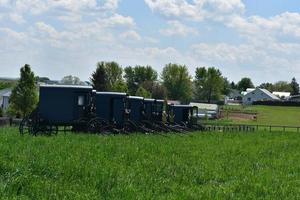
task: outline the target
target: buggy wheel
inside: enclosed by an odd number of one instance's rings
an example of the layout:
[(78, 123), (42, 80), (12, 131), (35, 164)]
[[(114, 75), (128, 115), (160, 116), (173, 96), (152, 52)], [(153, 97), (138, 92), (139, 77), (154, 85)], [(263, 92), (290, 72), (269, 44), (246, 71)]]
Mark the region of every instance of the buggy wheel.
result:
[(90, 120), (88, 124), (88, 132), (93, 133), (100, 133), (101, 131), (102, 126), (102, 122), (99, 118), (95, 118), (95, 119)]
[(19, 131), (21, 135), (30, 134), (28, 135), (32, 134), (33, 127), (32, 124), (32, 120), (27, 116), (25, 117), (24, 117), (19, 126)]
[(52, 126), (51, 127), (51, 133), (55, 135), (57, 135), (59, 130), (58, 126), (54, 126), (56, 125)]
[(40, 127), (37, 129), (37, 133), (38, 132), (43, 135), (45, 135), (52, 136), (50, 135), (54, 134), (56, 135), (58, 132), (58, 126), (50, 125), (44, 125)]

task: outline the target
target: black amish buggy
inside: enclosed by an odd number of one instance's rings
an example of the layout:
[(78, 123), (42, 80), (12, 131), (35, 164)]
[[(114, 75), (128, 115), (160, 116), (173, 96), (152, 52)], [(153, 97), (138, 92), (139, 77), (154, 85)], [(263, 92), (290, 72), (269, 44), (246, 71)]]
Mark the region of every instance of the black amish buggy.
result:
[(168, 132), (175, 131), (170, 128), (172, 127), (168, 127), (166, 123), (167, 117), (165, 112), (165, 122), (163, 118), (164, 112), (164, 106), (165, 102), (164, 100), (154, 99), (144, 99), (144, 107), (145, 117), (143, 121), (147, 128), (152, 129), (157, 132)]
[(39, 102), (37, 108), (33, 112), (23, 119), (21, 123), (19, 128), (21, 134), (29, 133), (30, 134), (35, 135), (39, 133), (50, 134), (57, 134), (59, 126), (69, 127), (73, 127), (73, 129), (80, 130), (85, 128), (88, 120), (93, 117), (90, 116), (92, 107), (92, 95), (93, 91), (92, 87), (88, 86), (55, 85), (41, 85), (39, 89)]
[(135, 96), (128, 96), (126, 99), (126, 106), (127, 110), (126, 114), (126, 120), (124, 125), (125, 131), (134, 132), (134, 131), (138, 131), (146, 133), (150, 133), (154, 131), (148, 128), (147, 128), (143, 121), (145, 118), (144, 98), (143, 97)]
[(105, 133), (110, 132), (115, 133), (142, 132), (146, 133), (165, 132), (175, 131), (179, 132), (185, 129), (195, 128), (197, 124), (192, 116), (196, 116), (194, 107), (187, 105), (171, 105), (167, 106), (167, 113), (165, 110), (164, 101), (155, 99), (146, 99), (136, 96), (129, 96), (125, 93), (107, 92), (96, 92), (92, 87), (88, 86), (54, 85), (40, 86), (39, 101), (37, 108), (30, 114), (22, 120), (19, 127), (20, 133), (23, 134), (28, 133), (32, 135), (43, 134), (57, 134), (60, 127), (64, 127), (64, 131), (68, 130), (95, 133)]
[(88, 127), (90, 132), (95, 132), (116, 131), (122, 129), (124, 125), (126, 108), (126, 99), (127, 95), (126, 93), (108, 92), (96, 92), (94, 99), (95, 115), (96, 116), (90, 123)]
[(174, 105), (170, 104), (172, 105), (168, 105), (168, 122), (175, 127), (181, 128), (184, 130), (198, 130), (198, 129), (202, 130), (202, 126), (199, 125), (197, 121), (198, 108), (194, 106), (188, 105)]

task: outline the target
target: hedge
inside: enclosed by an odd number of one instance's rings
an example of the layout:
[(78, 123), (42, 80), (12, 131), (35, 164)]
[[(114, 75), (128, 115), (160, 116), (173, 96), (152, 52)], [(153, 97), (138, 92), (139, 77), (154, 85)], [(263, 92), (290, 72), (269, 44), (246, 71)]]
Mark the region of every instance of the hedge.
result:
[(254, 104), (252, 105), (262, 105), (277, 106), (300, 106), (300, 102), (294, 101), (257, 101), (252, 103)]

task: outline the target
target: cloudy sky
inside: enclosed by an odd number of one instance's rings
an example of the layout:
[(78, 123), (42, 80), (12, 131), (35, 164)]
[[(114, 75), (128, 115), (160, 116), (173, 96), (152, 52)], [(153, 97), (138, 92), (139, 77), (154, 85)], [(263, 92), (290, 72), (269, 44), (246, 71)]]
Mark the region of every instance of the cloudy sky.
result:
[(93, 70), (97, 61), (116, 61), (123, 66), (140, 64), (144, 65), (149, 64), (160, 72), (166, 62), (178, 63), (187, 65), (192, 75), (196, 67), (203, 66), (217, 66), (229, 80), (236, 81), (245, 76), (251, 77), (256, 84), (268, 81), (289, 80), (294, 76), (300, 80), (300, 1), (293, 0), (167, 0), (0, 0), (0, 77), (17, 77), (19, 73), (19, 68), (26, 63), (30, 64), (37, 75), (58, 79), (70, 74), (78, 76), (83, 80), (87, 80)]

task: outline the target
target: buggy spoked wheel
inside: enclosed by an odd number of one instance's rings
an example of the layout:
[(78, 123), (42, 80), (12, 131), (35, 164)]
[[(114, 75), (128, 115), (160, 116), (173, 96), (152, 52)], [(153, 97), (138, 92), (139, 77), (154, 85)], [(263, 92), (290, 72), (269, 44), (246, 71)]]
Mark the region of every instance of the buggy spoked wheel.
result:
[(88, 124), (88, 132), (93, 133), (100, 133), (101, 131), (102, 126), (102, 122), (99, 118), (95, 118), (95, 119), (90, 120)]
[(32, 121), (28, 116), (24, 118), (23, 119), (20, 124), (19, 127), (19, 131), (21, 135), (30, 134), (28, 135), (32, 134), (33, 131), (32, 130), (33, 128)]
[(90, 121), (88, 124), (88, 131), (91, 133), (103, 133), (109, 129), (110, 129), (111, 126), (103, 119), (99, 118), (95, 118), (91, 120)]
[(49, 135), (49, 136), (53, 134), (56, 135), (57, 135), (58, 131), (58, 126), (50, 125), (44, 125), (40, 127), (41, 128), (36, 129), (36, 133), (39, 133), (45, 135)]

